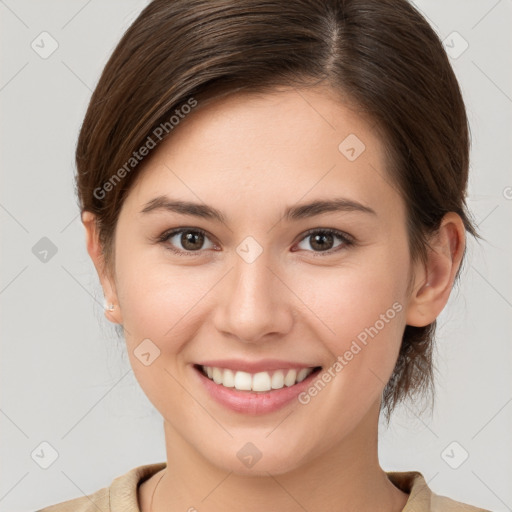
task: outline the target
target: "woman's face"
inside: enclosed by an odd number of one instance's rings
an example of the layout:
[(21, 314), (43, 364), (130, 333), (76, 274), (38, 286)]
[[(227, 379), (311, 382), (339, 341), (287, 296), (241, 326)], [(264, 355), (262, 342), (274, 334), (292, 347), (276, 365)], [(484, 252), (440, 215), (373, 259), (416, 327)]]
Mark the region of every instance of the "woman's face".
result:
[[(333, 454), (351, 439), (366, 442), (376, 426), (381, 395), (395, 365), (408, 312), (407, 286), (413, 269), (407, 242), (405, 205), (385, 170), (384, 147), (369, 123), (332, 96), (327, 89), (282, 89), (274, 94), (255, 95), (235, 94), (195, 108), (157, 149), (123, 204), (115, 235), (115, 299), (119, 307), (113, 318), (124, 326), (129, 358), (142, 389), (164, 418), (167, 435), (182, 441), (209, 463), (242, 474), (276, 474), (297, 468), (323, 454)], [(216, 392), (233, 390), (202, 377), (195, 365), (229, 359), (256, 363), (266, 359), (279, 360), (271, 370), (290, 365), (323, 368), (303, 381), (300, 395), (280, 406), (274, 397), (284, 391), (268, 391), (265, 400), (249, 391), (238, 391), (241, 400), (231, 397), (231, 407), (216, 400)], [(316, 201), (338, 201), (339, 208), (302, 207)], [(162, 206), (162, 200), (195, 204), (180, 210)], [(252, 468), (244, 457), (248, 454), (262, 457)], [(219, 211), (222, 221), (203, 212)]]

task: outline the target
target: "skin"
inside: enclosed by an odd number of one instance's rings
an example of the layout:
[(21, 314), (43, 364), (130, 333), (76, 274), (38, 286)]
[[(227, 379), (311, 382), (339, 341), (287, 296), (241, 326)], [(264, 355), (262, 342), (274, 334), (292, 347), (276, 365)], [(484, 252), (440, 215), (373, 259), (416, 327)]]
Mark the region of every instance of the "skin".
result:
[[(213, 512), (243, 508), (248, 511), (276, 510), (289, 511), (317, 510), (402, 511), (409, 496), (391, 484), (378, 460), (378, 422), (382, 391), (394, 368), (405, 324), (423, 326), (433, 322), (447, 303), (464, 248), (465, 233), (461, 218), (453, 212), (444, 217), (425, 264), (411, 260), (407, 241), (405, 204), (386, 173), (384, 147), (368, 121), (337, 98), (331, 90), (318, 86), (299, 90), (284, 88), (260, 95), (234, 94), (199, 105), (153, 153), (122, 206), (116, 230), (114, 268), (110, 273), (103, 259), (93, 214), (83, 212), (88, 251), (96, 267), (107, 301), (117, 306), (106, 318), (124, 326), (127, 348), (134, 373), (146, 395), (163, 417), (168, 466), (139, 486), (140, 510), (148, 512), (151, 496), (161, 476), (151, 511), (185, 511), (192, 508)], [(211, 400), (192, 372), (192, 364), (202, 360), (232, 357), (252, 360), (269, 357), (331, 367), (337, 356), (344, 354), (359, 333), (376, 322), (397, 301), (403, 308), (307, 405), (294, 402), (275, 412), (254, 417), (231, 411)], [(282, 219), (285, 206), (343, 196), (373, 208), (376, 215), (359, 212), (331, 212), (293, 222)], [(205, 203), (223, 211), (226, 223), (163, 211), (140, 214), (146, 202), (164, 193), (175, 199)], [(192, 246), (192, 256), (177, 256), (169, 248), (185, 250), (180, 234), (162, 243), (153, 240), (167, 230), (178, 227), (204, 229), (208, 237)], [(327, 240), (324, 252), (305, 231), (332, 227), (357, 239), (351, 247), (335, 237)], [(350, 134), (355, 134), (367, 147), (355, 161), (349, 161), (337, 146)], [(247, 236), (252, 236), (264, 250), (254, 262), (248, 264), (235, 250)], [(152, 364), (144, 366), (133, 351), (147, 337), (162, 351)], [(263, 454), (251, 469), (240, 462), (236, 453), (249, 441)]]

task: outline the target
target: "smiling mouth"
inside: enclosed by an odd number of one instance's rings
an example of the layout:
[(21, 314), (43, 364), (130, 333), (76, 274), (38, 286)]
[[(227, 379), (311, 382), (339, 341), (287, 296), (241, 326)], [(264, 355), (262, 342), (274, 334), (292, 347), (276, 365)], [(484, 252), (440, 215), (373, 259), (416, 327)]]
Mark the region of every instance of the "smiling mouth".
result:
[(254, 373), (250, 373), (243, 371), (237, 371), (228, 369), (195, 364), (194, 368), (216, 384), (239, 391), (246, 391), (258, 393), (263, 393), (293, 386), (304, 380), (308, 377), (321, 371), (321, 366), (297, 369), (281, 369), (270, 371), (265, 371)]

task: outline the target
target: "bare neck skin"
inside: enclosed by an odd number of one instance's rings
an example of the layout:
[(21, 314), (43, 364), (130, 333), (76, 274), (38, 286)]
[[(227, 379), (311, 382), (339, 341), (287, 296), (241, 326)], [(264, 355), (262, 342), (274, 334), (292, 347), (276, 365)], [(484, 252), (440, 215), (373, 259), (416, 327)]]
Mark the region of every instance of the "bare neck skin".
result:
[[(243, 503), (244, 510), (251, 512), (278, 510), (286, 512), (301, 512), (305, 510), (360, 511), (401, 512), (410, 496), (392, 484), (378, 462), (377, 451), (378, 403), (359, 426), (347, 435), (336, 448), (319, 454), (317, 458), (287, 473), (276, 475), (259, 476), (241, 475), (226, 471), (210, 464), (182, 438), (168, 423), (164, 423), (167, 449), (167, 468), (155, 474), (139, 486), (139, 500), (141, 512), (169, 512), (193, 510), (206, 510), (213, 512), (236, 510)], [(150, 511), (151, 497), (159, 480), (152, 506)], [(216, 428), (213, 421), (212, 428)]]

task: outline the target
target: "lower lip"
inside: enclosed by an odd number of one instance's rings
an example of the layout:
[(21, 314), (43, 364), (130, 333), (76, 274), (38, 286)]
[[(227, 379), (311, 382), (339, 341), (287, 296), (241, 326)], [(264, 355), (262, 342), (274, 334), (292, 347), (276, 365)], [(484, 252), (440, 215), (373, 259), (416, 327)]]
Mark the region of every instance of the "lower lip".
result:
[(301, 392), (305, 391), (312, 382), (320, 373), (321, 369), (314, 372), (309, 375), (302, 381), (292, 386), (266, 392), (259, 392), (241, 391), (234, 388), (229, 388), (216, 383), (203, 374), (201, 370), (193, 366), (194, 373), (198, 375), (200, 380), (207, 391), (214, 400), (220, 404), (233, 411), (248, 414), (256, 415), (274, 412), (280, 409), (294, 400)]

